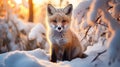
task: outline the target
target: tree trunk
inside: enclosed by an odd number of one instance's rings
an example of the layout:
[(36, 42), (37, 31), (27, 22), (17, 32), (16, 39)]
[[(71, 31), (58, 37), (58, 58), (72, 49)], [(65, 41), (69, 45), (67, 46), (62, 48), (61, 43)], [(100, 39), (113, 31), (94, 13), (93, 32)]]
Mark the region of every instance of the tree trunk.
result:
[(28, 21), (31, 22), (33, 22), (33, 5), (32, 0), (29, 0), (29, 17)]
[(60, 0), (60, 8), (62, 5), (63, 0)]

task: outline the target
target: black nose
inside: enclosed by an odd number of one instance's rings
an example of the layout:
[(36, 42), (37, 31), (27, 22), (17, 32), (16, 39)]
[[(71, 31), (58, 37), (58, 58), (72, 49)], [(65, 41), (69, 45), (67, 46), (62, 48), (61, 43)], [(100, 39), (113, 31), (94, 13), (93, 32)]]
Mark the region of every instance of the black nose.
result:
[(61, 27), (58, 27), (58, 30), (61, 30)]

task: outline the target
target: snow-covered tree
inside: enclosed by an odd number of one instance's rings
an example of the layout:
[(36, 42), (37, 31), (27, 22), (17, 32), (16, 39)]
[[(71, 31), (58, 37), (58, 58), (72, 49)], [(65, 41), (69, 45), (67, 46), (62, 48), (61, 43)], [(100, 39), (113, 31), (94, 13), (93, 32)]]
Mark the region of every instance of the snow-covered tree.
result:
[[(85, 1), (81, 3), (80, 4), (75, 10), (74, 13), (75, 13), (74, 16), (76, 20), (77, 18), (77, 25), (75, 27), (79, 28), (78, 29), (77, 31), (81, 33), (80, 36), (81, 34), (80, 39), (82, 35), (84, 37), (81, 40), (81, 41), (83, 45), (87, 45), (88, 47), (90, 44), (91, 41), (93, 45), (95, 42), (96, 44), (96, 40), (98, 43), (99, 39), (103, 38), (102, 39), (101, 42), (105, 42), (106, 45), (106, 41), (108, 45), (107, 50), (108, 50), (109, 62), (108, 61), (109, 65), (110, 65), (116, 62), (117, 61), (119, 61), (120, 57), (120, 45), (119, 47), (120, 41), (120, 0), (86, 0), (86, 2)], [(87, 48), (86, 46), (84, 47)], [(85, 5), (86, 4), (86, 7)]]

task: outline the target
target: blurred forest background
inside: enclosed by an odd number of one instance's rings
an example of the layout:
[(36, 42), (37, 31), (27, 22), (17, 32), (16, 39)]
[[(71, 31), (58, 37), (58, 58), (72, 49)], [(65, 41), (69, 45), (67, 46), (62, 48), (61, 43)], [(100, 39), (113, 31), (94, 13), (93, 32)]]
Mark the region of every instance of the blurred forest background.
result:
[(34, 49), (39, 48), (45, 49), (46, 48), (48, 50), (48, 47), (47, 48), (45, 47), (45, 43), (47, 46), (49, 45), (47, 44), (46, 44), (45, 29), (45, 25), (46, 11), (46, 7), (48, 3), (51, 3), (53, 6), (58, 7), (63, 7), (72, 2), (73, 3), (77, 4), (75, 5), (73, 6), (78, 6), (76, 5), (81, 1), (77, 0), (76, 1), (68, 0), (0, 0), (0, 53), (2, 53), (15, 50), (30, 50)]

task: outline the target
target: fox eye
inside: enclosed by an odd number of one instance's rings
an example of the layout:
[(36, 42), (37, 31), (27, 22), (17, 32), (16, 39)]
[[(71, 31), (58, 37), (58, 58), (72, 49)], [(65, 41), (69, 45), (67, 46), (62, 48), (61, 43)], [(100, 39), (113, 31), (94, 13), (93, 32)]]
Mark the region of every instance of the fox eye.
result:
[(54, 23), (57, 23), (57, 20), (53, 20)]
[(66, 21), (67, 20), (62, 20), (62, 23), (65, 23)]

